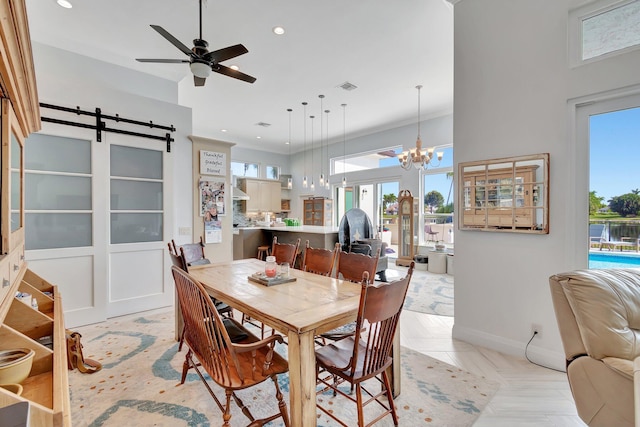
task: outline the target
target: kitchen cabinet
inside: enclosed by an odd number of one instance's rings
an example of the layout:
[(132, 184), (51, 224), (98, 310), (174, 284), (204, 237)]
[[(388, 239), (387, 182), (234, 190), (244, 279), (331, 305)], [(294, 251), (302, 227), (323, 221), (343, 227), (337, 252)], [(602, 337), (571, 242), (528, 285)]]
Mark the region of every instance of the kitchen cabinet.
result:
[(266, 180), (245, 178), (238, 180), (239, 187), (251, 198), (243, 202), (246, 213), (271, 212), (281, 212), (281, 188), (280, 181)]

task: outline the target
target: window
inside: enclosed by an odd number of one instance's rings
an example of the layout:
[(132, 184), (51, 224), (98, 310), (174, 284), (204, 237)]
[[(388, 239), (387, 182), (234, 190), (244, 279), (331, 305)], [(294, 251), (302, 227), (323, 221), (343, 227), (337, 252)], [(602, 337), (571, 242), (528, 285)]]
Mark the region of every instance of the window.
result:
[(110, 154), (110, 174), (111, 244), (163, 241), (163, 151), (115, 145), (111, 145)]
[(397, 155), (402, 152), (402, 147), (394, 147), (385, 150), (370, 152), (366, 152), (355, 154), (348, 156), (341, 156), (331, 159), (332, 168), (331, 175), (339, 175), (345, 173), (396, 166), (398, 165)]
[(25, 154), (25, 245), (27, 250), (92, 246), (92, 189), (91, 148), (90, 141), (40, 134), (32, 134), (27, 140)]
[(640, 46), (640, 0), (635, 0), (615, 3), (611, 0), (601, 0), (572, 12), (571, 23), (572, 30), (570, 43), (572, 52), (573, 61), (576, 65), (586, 61), (596, 60)]
[(249, 177), (258, 178), (258, 170), (259, 172), (258, 164), (253, 163), (237, 162), (231, 161), (231, 171), (233, 175), (241, 177)]
[(266, 178), (268, 179), (279, 180), (280, 176), (280, 168), (277, 166), (266, 166)]

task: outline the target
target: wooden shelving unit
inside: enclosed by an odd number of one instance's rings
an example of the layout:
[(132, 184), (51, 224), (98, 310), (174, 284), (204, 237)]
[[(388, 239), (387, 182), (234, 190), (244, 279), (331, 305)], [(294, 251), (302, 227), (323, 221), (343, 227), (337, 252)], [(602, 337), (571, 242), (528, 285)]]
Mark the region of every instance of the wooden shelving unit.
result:
[[(29, 402), (29, 426), (70, 426), (71, 422), (65, 329), (61, 296), (56, 287), (28, 269), (24, 254), (25, 231), (24, 202), (24, 147), (26, 136), (40, 129), (40, 118), (25, 0), (7, 0), (0, 3), (0, 106), (2, 123), (0, 127), (1, 159), (0, 238), (0, 349), (29, 348), (36, 352), (29, 377), (22, 383), (23, 391), (20, 396), (0, 387), (0, 408), (20, 402)], [(38, 302), (38, 310), (16, 299), (15, 295), (18, 291), (28, 293)]]
[[(19, 396), (0, 388), (0, 407), (24, 401), (30, 402), (30, 426), (71, 426), (66, 343), (62, 300), (57, 288), (28, 269), (24, 261), (20, 266), (18, 279), (11, 285), (0, 306), (0, 350), (19, 348), (30, 348), (36, 352), (30, 376), (22, 383), (23, 393)], [(38, 301), (38, 310), (30, 307), (14, 298), (16, 291), (27, 292)], [(37, 341), (45, 337), (51, 337), (53, 344), (51, 349)]]

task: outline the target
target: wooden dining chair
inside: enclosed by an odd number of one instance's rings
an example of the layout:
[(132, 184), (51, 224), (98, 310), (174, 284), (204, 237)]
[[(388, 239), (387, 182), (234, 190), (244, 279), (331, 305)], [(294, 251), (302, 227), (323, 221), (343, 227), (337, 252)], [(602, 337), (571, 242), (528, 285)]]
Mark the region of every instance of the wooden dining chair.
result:
[[(173, 265), (187, 272), (189, 265), (182, 250), (178, 255), (175, 243), (173, 240), (168, 243), (170, 257)], [(219, 313), (226, 318), (233, 317), (233, 308), (221, 301), (216, 300), (215, 298), (211, 297), (214, 304)], [(180, 337), (178, 351), (181, 351), (184, 341), (184, 324)], [(183, 318), (176, 322), (176, 329), (179, 324), (183, 322)]]
[[(230, 407), (232, 398), (251, 422), (250, 426), (260, 426), (282, 417), (285, 426), (289, 426), (288, 411), (278, 384), (277, 375), (288, 372), (288, 362), (274, 350), (275, 344), (283, 342), (282, 336), (276, 333), (261, 341), (235, 321), (235, 326), (246, 334), (246, 338), (237, 343), (232, 342), (219, 314), (202, 285), (180, 268), (173, 266), (172, 271), (185, 320), (185, 341), (189, 349), (186, 355), (180, 384), (184, 384), (189, 369), (193, 367), (223, 414), (223, 426), (228, 427), (231, 418)], [(248, 407), (240, 400), (235, 391), (249, 388), (257, 385), (270, 378), (274, 382), (279, 413), (255, 421)], [(225, 400), (224, 405), (214, 393), (200, 368), (217, 384), (225, 390)]]
[(307, 240), (305, 246), (305, 250), (303, 255), (302, 268), (303, 271), (318, 274), (325, 276), (329, 276), (332, 274), (336, 258), (341, 244), (336, 243), (333, 250), (334, 251), (322, 248), (313, 248), (309, 246), (309, 240)]
[(335, 277), (354, 282), (360, 282), (364, 271), (367, 271), (372, 282), (375, 275), (380, 251), (379, 247), (375, 254), (367, 255), (362, 253), (341, 251), (338, 255), (338, 257)]
[(295, 245), (294, 244), (278, 243), (277, 240), (277, 236), (274, 236), (270, 255), (276, 257), (276, 262), (278, 265), (285, 262), (289, 262), (290, 268), (294, 268), (295, 263), (300, 245), (301, 240), (302, 239), (298, 238)]
[[(400, 315), (414, 268), (414, 262), (411, 263), (406, 276), (398, 281), (376, 284), (369, 284), (368, 277), (363, 278), (355, 334), (337, 343), (333, 343), (320, 348), (315, 351), (318, 373), (317, 382), (319, 386), (318, 395), (325, 393), (330, 390), (356, 403), (358, 416), (358, 427), (364, 426), (364, 407), (373, 402), (377, 402), (383, 409), (382, 413), (376, 413), (372, 422), (367, 423), (368, 426), (378, 422), (388, 414), (392, 415), (394, 425), (398, 426), (398, 419), (395, 409), (387, 369), (392, 363), (392, 346)], [(383, 392), (366, 389), (362, 383), (371, 378), (376, 378), (375, 384), (382, 383)], [(321, 406), (319, 401), (316, 406), (329, 416), (344, 425), (336, 416), (334, 410)], [(355, 387), (355, 398), (338, 387), (346, 382)], [(363, 401), (362, 390), (369, 395), (369, 400)]]
[[(183, 255), (188, 265), (197, 265), (210, 264), (210, 260), (206, 258), (204, 250), (205, 246), (201, 235), (199, 242), (190, 243), (184, 244), (180, 246), (180, 251)], [(172, 240), (174, 246), (175, 248), (175, 242)]]
[[(380, 250), (379, 248), (374, 255), (370, 256), (364, 254), (340, 251), (338, 257), (335, 277), (355, 283), (361, 282), (365, 272), (373, 283), (374, 279)], [(335, 341), (341, 340), (354, 334), (356, 330), (356, 323), (355, 321), (320, 334), (320, 340), (315, 340), (320, 344), (325, 344), (327, 339)]]

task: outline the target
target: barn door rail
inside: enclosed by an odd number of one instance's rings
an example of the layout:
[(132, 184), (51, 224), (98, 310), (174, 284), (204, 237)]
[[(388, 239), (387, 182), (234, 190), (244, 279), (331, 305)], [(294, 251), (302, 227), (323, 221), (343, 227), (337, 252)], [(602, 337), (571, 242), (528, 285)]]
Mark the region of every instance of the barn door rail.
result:
[[(102, 132), (109, 132), (165, 141), (167, 152), (171, 152), (171, 142), (175, 141), (171, 137), (171, 133), (176, 131), (173, 125), (168, 126), (156, 124), (151, 121), (147, 122), (120, 117), (118, 114), (112, 115), (103, 114), (101, 108), (97, 107), (92, 111), (82, 110), (78, 105), (76, 108), (66, 107), (45, 103), (39, 103), (41, 108), (49, 109), (71, 113), (78, 115), (83, 115), (93, 117), (96, 119), (94, 124), (85, 123), (74, 121), (48, 117), (41, 117), (41, 121), (52, 123), (96, 130), (96, 140), (102, 143)], [(158, 135), (115, 128), (107, 126), (105, 120), (115, 121), (117, 123), (125, 123), (145, 127), (170, 131), (162, 135)]]

